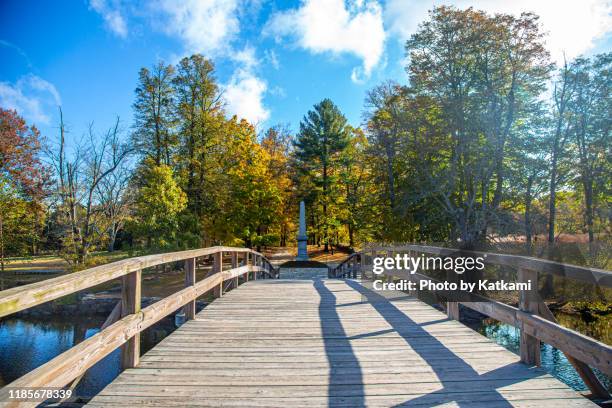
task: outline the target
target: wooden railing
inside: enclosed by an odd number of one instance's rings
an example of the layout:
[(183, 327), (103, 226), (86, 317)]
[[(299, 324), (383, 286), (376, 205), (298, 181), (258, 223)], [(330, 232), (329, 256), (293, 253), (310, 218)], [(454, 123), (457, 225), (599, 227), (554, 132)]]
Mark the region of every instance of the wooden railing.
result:
[(460, 316), (459, 304), (520, 329), (520, 356), (522, 361), (529, 365), (540, 365), (540, 342), (547, 343), (563, 352), (595, 397), (609, 399), (610, 395), (589, 367), (594, 367), (612, 377), (612, 347), (575, 331), (560, 325), (539, 294), (537, 282), (540, 275), (549, 274), (605, 287), (612, 287), (612, 272), (604, 270), (577, 266), (524, 256), (468, 251), (460, 251), (450, 248), (415, 245), (404, 245), (400, 246), (370, 247), (351, 255), (330, 271), (330, 278), (356, 278), (359, 271), (363, 279), (403, 279), (415, 282), (425, 280), (437, 281), (419, 272), (411, 273), (405, 270), (387, 270), (375, 277), (372, 271), (372, 258), (380, 256), (394, 256), (398, 253), (416, 257), (424, 254), (442, 257), (468, 256), (473, 257), (483, 257), (485, 265), (495, 265), (509, 267), (516, 270), (519, 282), (533, 282), (531, 291), (519, 291), (518, 308), (477, 294), (463, 292), (461, 298), (467, 301), (447, 301), (445, 305), (448, 318), (459, 320)]
[[(278, 278), (278, 272), (262, 254), (246, 248), (212, 247), (200, 249), (131, 258), (0, 292), (0, 318), (32, 307), (118, 278), (122, 278), (122, 292), (121, 299), (99, 332), (6, 386), (0, 390), (0, 406), (36, 406), (39, 402), (14, 402), (7, 405), (9, 389), (48, 388), (62, 388), (79, 379), (89, 368), (116, 349), (122, 347), (121, 360), (123, 369), (138, 365), (140, 353), (140, 332), (182, 307), (187, 320), (195, 318), (196, 299), (211, 290), (216, 297), (223, 296), (224, 282), (231, 282), (234, 287), (238, 286), (240, 276), (246, 281), (259, 276)], [(146, 307), (141, 309), (141, 271), (146, 268), (179, 261), (185, 261), (185, 288)], [(196, 259), (213, 256), (212, 269), (204, 279), (196, 282)], [(223, 271), (223, 258), (224, 254), (231, 255), (231, 268)]]

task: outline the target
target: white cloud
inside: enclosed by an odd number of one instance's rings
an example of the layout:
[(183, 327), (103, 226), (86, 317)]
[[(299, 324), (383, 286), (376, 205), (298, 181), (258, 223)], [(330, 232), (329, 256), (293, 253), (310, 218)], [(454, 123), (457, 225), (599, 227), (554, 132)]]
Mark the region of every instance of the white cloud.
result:
[(278, 57), (276, 53), (273, 49), (267, 49), (264, 51), (264, 55), (267, 62), (269, 62), (272, 67), (277, 71), (280, 67), (280, 63)]
[(446, 1), (416, 0), (411, 1), (399, 0), (388, 0), (385, 7), (385, 22), (390, 31), (403, 41), (416, 31), (418, 24), (428, 18), (427, 13), (433, 6), (446, 5), (454, 5), (459, 8), (472, 7), (492, 13), (508, 13), (518, 15), (522, 12), (530, 11), (540, 16), (540, 21), (544, 30), (548, 32), (547, 46), (554, 60), (561, 61), (564, 51), (568, 58), (572, 58), (590, 50), (594, 46), (594, 42), (612, 31), (612, 0), (511, 0), (489, 0), (476, 2), (464, 0)]
[(273, 86), (269, 91), (270, 94), (278, 98), (282, 99), (286, 98), (287, 95), (285, 89), (279, 86)]
[(14, 109), (29, 122), (48, 125), (51, 119), (48, 113), (51, 109), (57, 109), (61, 104), (61, 98), (54, 85), (32, 73), (20, 78), (15, 84), (4, 82), (0, 82), (0, 106), (7, 109)]
[(268, 88), (266, 82), (255, 74), (256, 69), (259, 65), (259, 60), (253, 47), (247, 45), (242, 50), (235, 52), (231, 55), (231, 59), (237, 63), (238, 67), (232, 75), (229, 81), (224, 87), (224, 96), (227, 103), (227, 107), (229, 112), (247, 120), (253, 124), (257, 125), (269, 118), (270, 114), (269, 110), (263, 105), (263, 98), (266, 93)]
[(152, 5), (157, 14), (162, 12), (162, 17), (159, 23), (161, 29), (170, 35), (176, 36), (184, 42), (186, 53), (201, 53), (207, 56), (219, 53), (227, 53), (230, 49), (229, 43), (235, 38), (239, 31), (238, 7), (240, 3), (239, 0), (208, 0), (204, 1), (194, 0), (175, 1), (171, 0), (160, 0)]
[(232, 59), (237, 62), (243, 65), (247, 69), (251, 69), (259, 65), (259, 61), (256, 57), (254, 48), (250, 46), (245, 46), (242, 50), (232, 53)]
[(255, 75), (251, 70), (243, 68), (239, 68), (234, 73), (225, 87), (224, 97), (227, 103), (227, 108), (230, 113), (235, 114), (239, 117), (247, 119), (251, 123), (257, 125), (267, 120), (270, 115), (270, 111), (263, 105), (263, 98), (267, 90), (267, 83), (263, 80)]
[(273, 15), (267, 23), (264, 32), (275, 37), (279, 40), (286, 35), (295, 38), (297, 45), (314, 53), (331, 53), (335, 55), (346, 53), (353, 54), (362, 60), (362, 67), (353, 70), (352, 78), (357, 79), (362, 76), (369, 76), (372, 70), (378, 63), (384, 51), (385, 34), (383, 23), (382, 9), (377, 1), (369, 0), (334, 0), (303, 0), (299, 8), (280, 12)]
[(118, 4), (114, 3), (111, 5), (105, 0), (90, 0), (90, 7), (102, 16), (106, 26), (113, 33), (122, 38), (126, 38), (128, 33), (126, 20), (121, 13)]

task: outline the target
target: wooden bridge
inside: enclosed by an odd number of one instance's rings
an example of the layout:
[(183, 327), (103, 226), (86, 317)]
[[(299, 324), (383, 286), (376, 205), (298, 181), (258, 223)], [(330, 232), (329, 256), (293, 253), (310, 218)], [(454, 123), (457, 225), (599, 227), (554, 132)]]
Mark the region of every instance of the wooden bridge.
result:
[[(330, 272), (331, 279), (299, 280), (268, 279), (278, 277), (278, 272), (263, 255), (248, 249), (219, 247), (134, 258), (0, 292), (0, 317), (118, 278), (123, 280), (122, 299), (99, 332), (0, 390), (0, 406), (36, 406), (36, 401), (10, 401), (9, 390), (37, 387), (73, 387), (91, 366), (121, 346), (124, 371), (88, 404), (95, 407), (167, 406), (231, 406), (266, 407), (329, 406), (358, 407), (362, 406), (555, 407), (578, 407), (597, 406), (538, 367), (540, 340), (563, 350), (596, 397), (610, 398), (589, 367), (612, 374), (612, 348), (557, 324), (535, 291), (522, 295), (517, 308), (484, 298), (458, 302), (448, 301), (444, 313), (403, 292), (379, 292), (372, 289), (371, 274), (373, 256), (401, 253), (453, 256), (449, 249), (419, 246), (372, 248), (353, 255)], [(518, 269), (519, 281), (549, 273), (610, 287), (612, 273), (518, 256), (488, 254), (487, 263)], [(185, 289), (144, 308), (140, 308), (141, 271), (147, 267), (185, 261)], [(521, 329), (521, 356), (517, 356), (458, 322), (459, 303)], [(139, 349), (139, 333), (157, 321), (183, 307), (188, 321), (141, 357)], [(195, 299), (211, 290), (217, 299), (196, 315)], [(417, 279), (422, 276), (392, 270), (376, 279)], [(213, 265), (205, 278), (196, 281), (196, 273), (210, 257)]]

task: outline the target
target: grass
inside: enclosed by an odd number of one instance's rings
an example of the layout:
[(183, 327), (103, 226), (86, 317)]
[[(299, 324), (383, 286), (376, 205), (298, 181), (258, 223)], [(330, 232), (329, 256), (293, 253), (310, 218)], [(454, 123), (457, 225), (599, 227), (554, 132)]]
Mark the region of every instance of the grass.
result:
[(113, 262), (133, 256), (127, 251), (116, 251), (111, 253), (107, 252), (97, 252), (91, 253), (85, 265), (74, 266), (69, 264), (65, 259), (55, 255), (47, 255), (5, 258), (5, 270), (0, 277), (0, 290), (4, 290), (12, 287), (26, 285), (71, 272), (88, 268), (95, 266)]
[(67, 271), (70, 265), (63, 259), (57, 256), (51, 255), (45, 255), (43, 256), (29, 257), (7, 258), (5, 262), (5, 272), (14, 273), (39, 273), (42, 271), (47, 271), (50, 273), (61, 273)]

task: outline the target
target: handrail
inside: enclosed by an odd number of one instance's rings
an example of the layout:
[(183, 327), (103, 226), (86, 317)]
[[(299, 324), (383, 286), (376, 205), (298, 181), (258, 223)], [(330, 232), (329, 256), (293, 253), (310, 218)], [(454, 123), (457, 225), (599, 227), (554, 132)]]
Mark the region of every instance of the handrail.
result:
[[(520, 350), (521, 360), (528, 365), (540, 365), (540, 340), (562, 350), (595, 397), (610, 399), (610, 395), (594, 374), (589, 366), (597, 368), (608, 375), (612, 375), (612, 347), (575, 331), (560, 325), (548, 307), (539, 296), (536, 284), (532, 291), (521, 291), (518, 308), (475, 294), (462, 292), (466, 301), (446, 301), (448, 318), (459, 320), (460, 316), (459, 304), (520, 329), (521, 333)], [(362, 277), (367, 277), (368, 265), (368, 258), (373, 258), (381, 252), (386, 256), (391, 256), (397, 252), (413, 252), (431, 254), (441, 256), (464, 256), (483, 257), (485, 264), (514, 267), (518, 270), (518, 280), (522, 282), (537, 282), (539, 273), (556, 275), (589, 283), (612, 287), (612, 272), (600, 269), (576, 266), (531, 257), (471, 251), (461, 251), (456, 249), (417, 245), (385, 246), (372, 246), (352, 254), (330, 271), (330, 277), (343, 278), (347, 276), (357, 278), (357, 271), (361, 271)], [(437, 281), (418, 272), (413, 273), (402, 270), (386, 270), (377, 278), (404, 279), (418, 282), (423, 279)]]
[[(83, 290), (146, 268), (173, 262), (210, 255), (221, 252), (249, 253), (263, 258), (262, 254), (247, 248), (236, 248), (220, 246), (206, 248), (129, 258), (84, 270), (26, 285), (13, 288), (0, 292), (0, 318), (19, 311)], [(271, 265), (268, 260), (264, 258), (266, 263)]]
[[(139, 359), (139, 333), (179, 308), (184, 307), (187, 320), (195, 318), (195, 299), (212, 289), (218, 297), (223, 295), (223, 282), (234, 279), (236, 287), (241, 276), (248, 280), (251, 273), (256, 280), (258, 272), (278, 279), (278, 272), (264, 255), (250, 249), (219, 246), (194, 250), (139, 257), (119, 261), (37, 283), (14, 288), (0, 292), (0, 317), (82, 290), (119, 277), (123, 277), (121, 308), (122, 318), (39, 367), (0, 389), (0, 402), (8, 401), (8, 389), (22, 389), (36, 387), (61, 388), (82, 375), (92, 366), (117, 348), (122, 346), (122, 367), (127, 368), (137, 366)], [(141, 268), (185, 260), (185, 288), (154, 303), (144, 309), (140, 309)], [(195, 258), (208, 255), (214, 255), (213, 274), (198, 282), (195, 281)], [(231, 269), (223, 271), (223, 253), (231, 254)], [(39, 402), (21, 402), (15, 401), (2, 406), (36, 406)], [(244, 255), (244, 266), (238, 266), (238, 254)], [(22, 301), (19, 296), (26, 297)]]

